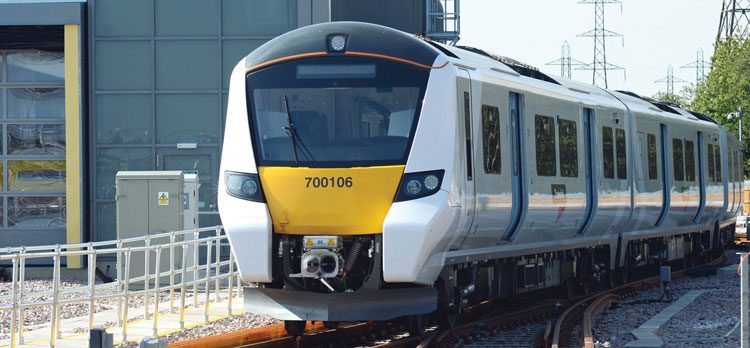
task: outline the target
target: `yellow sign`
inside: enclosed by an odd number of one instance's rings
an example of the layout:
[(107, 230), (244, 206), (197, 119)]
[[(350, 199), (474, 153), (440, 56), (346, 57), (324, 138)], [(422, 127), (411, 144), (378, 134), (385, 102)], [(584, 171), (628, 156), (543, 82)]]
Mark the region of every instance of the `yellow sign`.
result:
[(169, 205), (169, 192), (159, 192), (158, 195), (158, 205), (163, 206)]

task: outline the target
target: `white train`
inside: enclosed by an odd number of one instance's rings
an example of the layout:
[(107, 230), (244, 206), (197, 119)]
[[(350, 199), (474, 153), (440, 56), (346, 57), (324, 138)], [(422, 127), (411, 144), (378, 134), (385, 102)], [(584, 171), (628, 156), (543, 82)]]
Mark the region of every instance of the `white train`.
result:
[(260, 286), (245, 288), (246, 309), (285, 320), (290, 334), (301, 334), (305, 321), (381, 320), (409, 316), (414, 332), (421, 331), (427, 313), (436, 312), (449, 324), (471, 302), (552, 287), (588, 290), (592, 285), (607, 286), (625, 279), (634, 268), (669, 263), (687, 264), (722, 248), (730, 240), (740, 203), (742, 158), (737, 140), (708, 117), (626, 92), (610, 91), (559, 77), (550, 77), (529, 66), (476, 49), (446, 46), (371, 23), (335, 22), (301, 28), (269, 41), (239, 62), (232, 73), (221, 166), (219, 209), (243, 280)]

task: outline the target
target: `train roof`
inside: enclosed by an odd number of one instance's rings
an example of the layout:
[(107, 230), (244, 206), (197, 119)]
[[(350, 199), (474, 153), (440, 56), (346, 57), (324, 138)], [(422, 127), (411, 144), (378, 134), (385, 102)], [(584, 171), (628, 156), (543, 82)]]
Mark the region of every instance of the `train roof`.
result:
[(661, 114), (680, 117), (693, 121), (701, 121), (710, 123), (721, 127), (716, 121), (703, 114), (682, 108), (676, 105), (666, 103), (628, 91), (613, 91), (559, 76), (545, 74), (535, 67), (518, 61), (514, 59), (494, 54), (478, 48), (463, 46), (449, 46), (422, 38), (455, 61), (468, 61), (485, 65), (489, 65), (491, 70), (500, 71), (496, 68), (492, 69), (492, 65), (502, 64), (507, 68), (526, 78), (532, 79), (543, 82), (566, 87), (573, 91), (608, 98), (614, 98), (627, 101), (630, 106), (637, 105)]
[(716, 122), (706, 116), (693, 111), (683, 109), (626, 91), (611, 91), (570, 79), (543, 73), (538, 68), (511, 58), (499, 55), (477, 48), (465, 46), (450, 46), (381, 25), (359, 22), (328, 22), (300, 28), (281, 35), (267, 42), (245, 57), (245, 67), (248, 72), (279, 62), (290, 59), (343, 53), (332, 50), (330, 46), (330, 38), (334, 36), (345, 36), (345, 53), (349, 54), (387, 57), (402, 60), (425, 67), (432, 67), (438, 57), (442, 56), (460, 67), (464, 65), (478, 67), (503, 75), (509, 79), (517, 81), (534, 88), (566, 98), (574, 98), (582, 101), (587, 100), (596, 105), (612, 106), (619, 102), (627, 101), (628, 107), (646, 108), (650, 110), (649, 114), (700, 122), (706, 122), (719, 126)]

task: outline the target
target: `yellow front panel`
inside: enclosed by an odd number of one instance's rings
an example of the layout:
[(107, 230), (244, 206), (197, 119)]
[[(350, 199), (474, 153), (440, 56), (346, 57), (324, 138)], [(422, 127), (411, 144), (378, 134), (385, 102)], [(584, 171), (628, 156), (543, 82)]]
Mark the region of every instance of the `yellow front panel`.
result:
[(403, 165), (393, 166), (350, 168), (301, 168), (279, 167), (260, 167), (259, 172), (261, 183), (274, 225), (274, 232), (284, 234), (325, 235), (346, 235), (382, 233), (382, 227), (384, 219), (393, 202), (404, 169)]

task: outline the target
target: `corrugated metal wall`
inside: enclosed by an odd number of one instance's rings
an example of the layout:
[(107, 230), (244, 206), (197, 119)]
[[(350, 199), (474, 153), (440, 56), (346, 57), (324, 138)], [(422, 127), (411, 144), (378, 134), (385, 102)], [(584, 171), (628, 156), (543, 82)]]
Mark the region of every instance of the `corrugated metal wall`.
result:
[(359, 21), (380, 24), (410, 33), (417, 34), (423, 34), (425, 31), (425, 22), (426, 12), (424, 0), (331, 0), (331, 21)]

